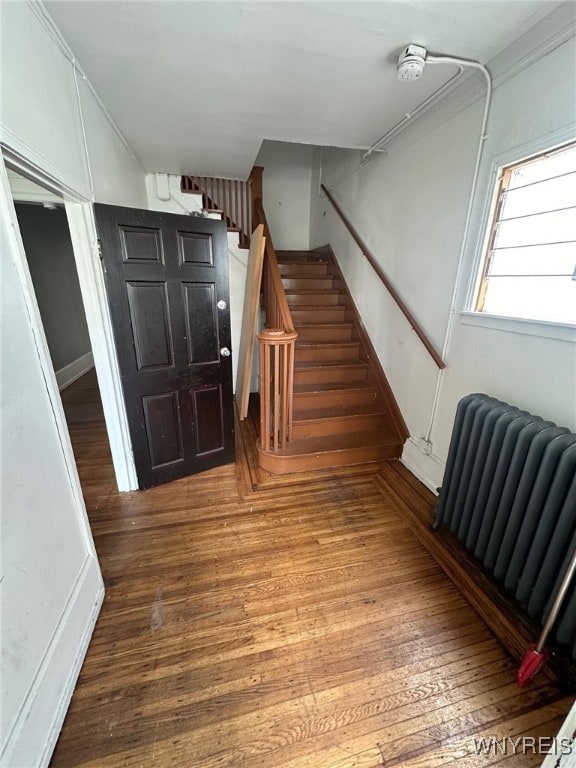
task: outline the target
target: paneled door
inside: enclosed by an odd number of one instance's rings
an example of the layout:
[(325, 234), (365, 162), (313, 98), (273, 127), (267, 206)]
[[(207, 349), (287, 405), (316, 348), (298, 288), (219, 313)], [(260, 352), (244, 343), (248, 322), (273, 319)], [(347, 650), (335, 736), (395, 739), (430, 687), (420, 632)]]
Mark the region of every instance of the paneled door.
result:
[(94, 209), (135, 461), (140, 489), (155, 486), (235, 460), (234, 449), (227, 236), (225, 222), (194, 217), (97, 204)]

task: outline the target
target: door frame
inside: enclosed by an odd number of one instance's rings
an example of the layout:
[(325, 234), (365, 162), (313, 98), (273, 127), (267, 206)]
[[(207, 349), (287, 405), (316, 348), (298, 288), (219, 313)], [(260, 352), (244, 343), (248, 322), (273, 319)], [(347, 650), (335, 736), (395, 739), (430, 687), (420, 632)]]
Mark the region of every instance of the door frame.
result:
[(138, 485), (118, 363), (98, 246), (92, 203), (81, 190), (48, 173), (5, 145), (0, 145), (0, 185), (9, 197), (8, 204), (1, 207), (0, 215), (8, 227), (15, 229), (19, 247), (16, 254), (18, 274), (27, 305), (31, 328), (35, 339), (46, 385), (71, 481), (77, 494), (82, 497), (74, 455), (54, 370), (51, 360), (20, 234), (6, 170), (7, 166), (51, 192), (62, 197), (65, 206), (99, 387), (118, 490), (123, 491), (137, 490)]

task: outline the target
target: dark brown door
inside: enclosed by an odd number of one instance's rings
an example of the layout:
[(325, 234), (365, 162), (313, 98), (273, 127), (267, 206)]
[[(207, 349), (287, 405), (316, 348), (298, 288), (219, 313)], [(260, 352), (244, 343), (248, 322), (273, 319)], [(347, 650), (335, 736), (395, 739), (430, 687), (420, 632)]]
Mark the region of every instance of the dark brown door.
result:
[(97, 204), (94, 208), (131, 437), (140, 488), (145, 488), (234, 461), (234, 451), (227, 236), (225, 223), (214, 220)]

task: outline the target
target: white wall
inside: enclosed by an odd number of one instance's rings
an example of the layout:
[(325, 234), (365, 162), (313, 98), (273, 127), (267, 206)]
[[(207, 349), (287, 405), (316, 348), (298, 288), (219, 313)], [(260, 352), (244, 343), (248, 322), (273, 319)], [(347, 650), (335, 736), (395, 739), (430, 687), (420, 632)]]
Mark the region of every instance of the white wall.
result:
[[(433, 489), (441, 484), (457, 400), (473, 391), (483, 391), (576, 430), (576, 335), (565, 330), (563, 341), (519, 332), (517, 327), (481, 327), (461, 314), (451, 315), (451, 299), (455, 285), (481, 119), (482, 100), (472, 98), (477, 81), (472, 80), (388, 144), (387, 151), (338, 188), (337, 198), (439, 351), (443, 348), (452, 316), (453, 320), (445, 353), (447, 367), (440, 379), (438, 406), (434, 411), (434, 397), (438, 380), (438, 370), (335, 215), (330, 203), (313, 192), (311, 204), (311, 247), (332, 243), (413, 437), (405, 447), (404, 462)], [(575, 52), (574, 39), (567, 40), (567, 6), (562, 6), (543, 24), (490, 65), (497, 77), (475, 204), (462, 264), (462, 281), (455, 308), (464, 309), (468, 286), (474, 276), (478, 241), (482, 239), (481, 221), (491, 186), (490, 169), (493, 159), (517, 147), (547, 141), (546, 135), (574, 135)], [(315, 190), (322, 165), (322, 180), (330, 187), (360, 160), (358, 153), (316, 150), (313, 186)], [(431, 421), (432, 456), (423, 455), (417, 448), (418, 439), (427, 435)], [(522, 65), (515, 71), (513, 58), (523, 59)]]
[(81, 108), (86, 135), (86, 142), (91, 174), (94, 198), (97, 202), (140, 208), (147, 208), (147, 198), (143, 171), (135, 156), (115, 129), (88, 87), (85, 80), (80, 77), (78, 82)]
[[(21, 243), (4, 165), (0, 160), (0, 233), (2, 237), (2, 341), (1, 432), (2, 446), (1, 563), (2, 615), (1, 628), (2, 696), (0, 731), (0, 764), (6, 768), (47, 765), (103, 598), (103, 587), (54, 376)], [(80, 77), (80, 103), (73, 66), (42, 18), (42, 7), (27, 3), (1, 3), (2, 100), (0, 111), (1, 139), (12, 162), (38, 168), (47, 182), (75, 197), (136, 206), (146, 205), (144, 175)], [(89, 325), (95, 355), (100, 348), (100, 324)], [(80, 109), (88, 126), (86, 153)], [(87, 253), (87, 260), (95, 258), (93, 247)], [(98, 298), (90, 297), (94, 308)]]
[(312, 171), (313, 147), (306, 145), (264, 140), (254, 165), (264, 166), (263, 181), (263, 203), (275, 250), (305, 250), (309, 249), (310, 225), (310, 202)]
[[(2, 384), (0, 391), (2, 478), (1, 489), (1, 611), (2, 713), (1, 732), (2, 766), (46, 765), (60, 725), (91, 631), (104, 590), (78, 484), (70, 478), (76, 467), (69, 464), (62, 444), (62, 433), (57, 416), (60, 404), (52, 399), (46, 384), (46, 369), (50, 373), (43, 339), (34, 335), (30, 321), (32, 289), (23, 287), (17, 230), (9, 227), (2, 216), (1, 332), (1, 357)], [(11, 203), (7, 183), (0, 197), (6, 211)]]
[[(0, 4), (2, 73), (2, 87), (0, 117), (0, 135), (6, 144), (78, 193), (105, 203), (144, 207), (146, 200), (143, 171), (134, 155), (128, 150), (117, 131), (103, 112), (82, 74), (77, 72), (48, 29), (51, 23), (41, 4), (16, 3)], [(86, 132), (87, 153), (84, 138), (84, 128)]]

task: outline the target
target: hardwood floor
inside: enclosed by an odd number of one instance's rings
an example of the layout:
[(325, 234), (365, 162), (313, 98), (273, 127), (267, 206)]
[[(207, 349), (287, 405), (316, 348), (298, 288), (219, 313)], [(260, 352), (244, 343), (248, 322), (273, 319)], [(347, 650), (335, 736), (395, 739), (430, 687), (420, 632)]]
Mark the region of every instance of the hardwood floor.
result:
[(373, 474), (327, 473), (306, 476), (304, 483), (251, 490), (246, 465), (227, 466), (144, 492), (117, 494), (93, 372), (62, 393), (88, 510), (106, 585), (106, 599), (50, 766), (194, 768), (429, 768), (454, 764), (468, 768), (480, 765), (537, 766), (543, 758), (529, 752), (476, 756), (474, 737), (554, 736), (571, 705), (546, 678), (537, 678), (523, 691), (515, 685), (516, 665), (411, 532)]

